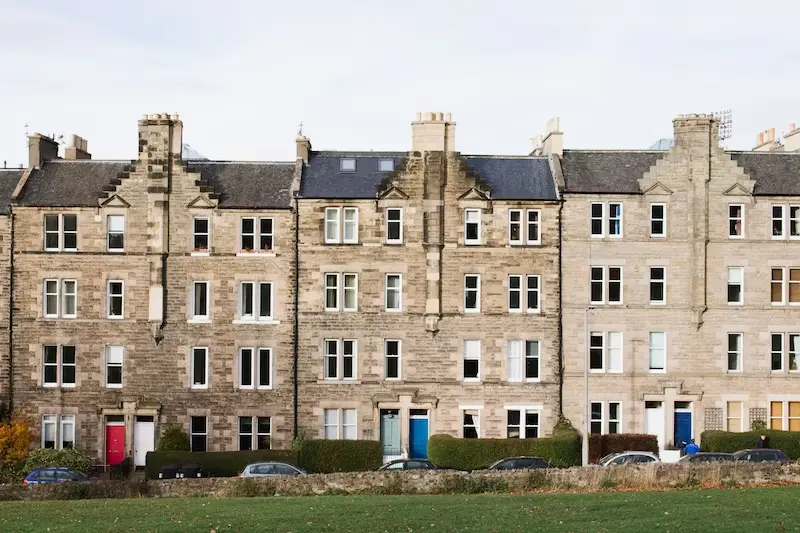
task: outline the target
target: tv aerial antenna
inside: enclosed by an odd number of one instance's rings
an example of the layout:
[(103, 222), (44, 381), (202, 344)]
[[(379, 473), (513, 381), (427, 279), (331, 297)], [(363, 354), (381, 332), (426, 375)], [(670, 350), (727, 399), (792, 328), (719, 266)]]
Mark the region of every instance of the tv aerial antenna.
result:
[(725, 142), (732, 137), (733, 126), (732, 113), (732, 109), (723, 109), (723, 110), (712, 112), (711, 115), (718, 121), (719, 131), (719, 139), (720, 145), (725, 146)]

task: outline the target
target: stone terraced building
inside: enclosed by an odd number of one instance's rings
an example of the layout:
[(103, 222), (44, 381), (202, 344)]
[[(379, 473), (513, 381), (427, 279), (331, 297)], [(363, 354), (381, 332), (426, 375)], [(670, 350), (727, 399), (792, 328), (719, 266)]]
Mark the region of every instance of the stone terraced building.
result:
[(424, 113), (412, 123), (410, 151), (314, 151), (308, 138), (297, 138), (295, 162), (242, 162), (181, 159), (183, 124), (176, 115), (145, 115), (139, 122), (139, 153), (130, 161), (91, 160), (86, 141), (76, 136), (61, 160), (57, 142), (37, 134), (29, 138), (29, 168), (0, 172), (0, 332), (0, 397), (6, 406), (37, 421), (41, 447), (80, 447), (110, 465), (129, 455), (140, 466), (167, 424), (178, 424), (190, 435), (192, 450), (289, 448), (292, 437), (381, 440), (385, 457), (426, 456), (428, 436), (442, 432), (458, 437), (533, 438), (547, 436), (561, 415), (595, 433), (644, 432), (656, 434), (663, 447), (699, 436), (704, 429), (746, 430), (757, 419), (776, 429), (800, 429), (799, 327), (800, 241), (800, 152), (729, 152), (719, 148), (716, 120), (703, 114), (677, 117), (670, 151), (565, 150), (557, 119), (550, 122), (529, 156), (466, 155), (456, 151), (455, 124), (448, 113)]

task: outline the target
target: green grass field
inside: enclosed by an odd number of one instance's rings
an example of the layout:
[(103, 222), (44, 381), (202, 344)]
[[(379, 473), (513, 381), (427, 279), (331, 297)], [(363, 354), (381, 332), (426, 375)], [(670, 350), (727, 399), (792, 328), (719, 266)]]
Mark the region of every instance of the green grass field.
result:
[(131, 531), (172, 532), (248, 531), (259, 532), (339, 532), (368, 533), (401, 532), (405, 533), (442, 532), (613, 532), (618, 533), (637, 532), (769, 532), (800, 531), (800, 487), (629, 493), (439, 496), (329, 496), (294, 498), (219, 499), (213, 498), (56, 501), (0, 503), (0, 532), (127, 532)]

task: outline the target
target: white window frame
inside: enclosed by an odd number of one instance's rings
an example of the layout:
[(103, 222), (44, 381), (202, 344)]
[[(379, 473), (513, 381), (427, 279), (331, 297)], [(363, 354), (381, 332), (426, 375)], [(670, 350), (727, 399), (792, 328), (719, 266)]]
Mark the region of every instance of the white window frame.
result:
[[(522, 285), (523, 275), (512, 274), (508, 276), (508, 307), (509, 313), (522, 313), (523, 309), (523, 304), (522, 300), (523, 292)], [(512, 307), (512, 295), (515, 294), (518, 302), (516, 307)], [(513, 279), (517, 286), (513, 288)]]
[[(239, 347), (237, 351), (238, 356), (237, 365), (237, 388), (241, 390), (254, 390), (256, 381), (255, 372), (257, 365), (255, 351), (254, 347), (247, 346), (245, 347)], [(243, 383), (243, 372), (246, 367), (250, 373), (250, 383)], [(245, 352), (249, 352), (249, 356), (246, 362), (243, 360)]]
[[(386, 274), (384, 277), (384, 310), (387, 312), (402, 312), (403, 308), (403, 296), (402, 292), (403, 284), (403, 278), (402, 274)], [(397, 307), (389, 307), (389, 296), (390, 292), (396, 293)], [(390, 287), (389, 282), (390, 278), (396, 278), (398, 283), (398, 287)]]
[[(404, 222), (403, 209), (396, 207), (390, 207), (385, 209), (385, 244), (403, 244), (403, 224)], [(390, 224), (396, 224), (399, 226), (398, 233), (398, 238), (394, 239), (390, 238)], [(400, 216), (398, 220), (392, 220), (390, 217), (390, 213), (396, 213)]]
[[(402, 341), (398, 339), (384, 339), (384, 370), (383, 374), (385, 380), (390, 381), (402, 380)], [(393, 377), (389, 377), (388, 373), (389, 365), (388, 360), (389, 362), (390, 357), (396, 357), (397, 361), (397, 376)], [(397, 349), (397, 355), (390, 356), (388, 352), (389, 343), (396, 343)]]
[[(349, 312), (354, 312), (358, 310), (358, 275), (355, 273), (342, 273), (341, 277), (342, 281), (342, 286), (341, 290), (342, 298), (341, 307), (342, 305), (342, 311)], [(348, 292), (353, 292), (353, 306), (347, 306), (348, 297)], [(352, 280), (352, 286), (348, 286), (348, 280)]]
[[(125, 357), (124, 352), (124, 347), (117, 345), (108, 345), (104, 347), (104, 382), (106, 388), (123, 388), (124, 380), (124, 361)], [(119, 368), (120, 374), (120, 383), (111, 383), (109, 380), (109, 368)], [(119, 363), (111, 362), (110, 359), (113, 352), (118, 351), (115, 349), (118, 349), (120, 353)]]
[[(125, 215), (115, 214), (110, 214), (106, 216), (107, 232), (106, 247), (108, 252), (115, 253), (120, 253), (125, 251), (125, 240), (126, 219)], [(121, 248), (111, 248), (111, 238), (116, 235), (122, 235), (123, 245)], [(112, 219), (122, 219), (122, 230), (112, 230)]]
[[(241, 416), (237, 417), (237, 450), (244, 451), (242, 447), (242, 437), (250, 436), (250, 447), (246, 450), (267, 450), (272, 449), (272, 421), (270, 416), (254, 416)], [(263, 432), (259, 430), (259, 419), (267, 419), (269, 422), (269, 432)], [(242, 432), (242, 420), (250, 420), (250, 432)], [(267, 437), (268, 447), (263, 449), (259, 447), (262, 437)]]
[(380, 158), (378, 161), (378, 172), (394, 172), (394, 160), (389, 158)]
[[(800, 205), (796, 204), (789, 204), (786, 209), (787, 223), (786, 225), (787, 229), (786, 233), (789, 240), (796, 240), (800, 239)], [(799, 227), (796, 233), (795, 231), (795, 226)], [(793, 211), (795, 212), (793, 217)]]
[[(525, 230), (526, 244), (536, 246), (541, 244), (541, 209), (527, 209), (525, 217)], [(536, 227), (536, 239), (531, 239), (531, 227), (532, 225)], [(531, 221), (531, 215), (535, 215), (535, 220)]]
[[(790, 274), (790, 269), (785, 267), (773, 267), (770, 268), (770, 301), (772, 306), (783, 306), (787, 305), (789, 297), (789, 282), (788, 277)], [(781, 299), (777, 302), (772, 300), (772, 290), (777, 285), (780, 289)], [(774, 271), (780, 272), (781, 280), (774, 280)], [(799, 302), (794, 305), (800, 304)]]
[[(264, 346), (242, 346), (237, 349), (238, 356), (237, 371), (238, 369), (237, 385), (240, 390), (272, 390), (274, 381), (274, 352), (273, 348)], [(263, 385), (260, 380), (262, 367), (261, 354), (262, 350), (268, 352), (268, 377), (269, 383)], [(242, 374), (245, 364), (243, 357), (245, 350), (250, 354), (247, 364), (250, 374), (250, 384), (243, 384)], [(208, 355), (206, 358), (208, 366)]]
[[(42, 353), (41, 357), (42, 365), (41, 383), (43, 388), (75, 388), (77, 384), (77, 349), (75, 345), (71, 344), (67, 345), (55, 344), (44, 344), (42, 347)], [(46, 363), (46, 352), (48, 347), (54, 347), (56, 358), (55, 363)], [(50, 382), (46, 381), (46, 369), (55, 367), (56, 382)], [(72, 348), (73, 352), (73, 363), (65, 363), (64, 358), (64, 348)], [(64, 378), (64, 372), (66, 367), (73, 367), (73, 382), (66, 382)]]
[[(589, 299), (591, 304), (604, 305), (622, 305), (624, 301), (624, 268), (620, 265), (590, 265), (590, 274)], [(600, 282), (602, 291), (601, 300), (596, 300), (592, 299), (592, 285)], [(619, 300), (611, 301), (611, 291), (610, 291), (612, 283), (619, 283)], [(619, 280), (610, 280), (611, 269), (619, 269)], [(593, 277), (595, 269), (600, 269), (602, 277), (598, 279)]]
[[(772, 332), (770, 336), (770, 368), (772, 373), (783, 373), (787, 365), (787, 350), (788, 340), (786, 335), (781, 332)], [(780, 368), (774, 369), (772, 364), (774, 356), (779, 353), (780, 355), (779, 359), (780, 363)], [(774, 350), (773, 340), (776, 338), (780, 339), (780, 350)]]
[[(238, 322), (256, 323), (261, 322), (274, 322), (274, 283), (269, 281), (243, 280), (238, 283), (237, 314), (237, 318)], [(264, 286), (269, 286), (269, 298), (270, 306), (268, 314), (264, 314), (261, 305), (261, 292)], [(252, 292), (251, 296), (252, 300), (252, 314), (245, 314), (244, 306), (245, 296), (248, 291)]]
[[(192, 253), (194, 254), (205, 255), (210, 253), (211, 247), (211, 216), (192, 216)], [(197, 232), (196, 222), (204, 219), (207, 223), (207, 232)], [(197, 246), (197, 238), (202, 236), (206, 236), (207, 248), (201, 248)]]
[[(323, 291), (323, 304), (324, 310), (330, 312), (339, 311), (341, 298), (340, 295), (340, 281), (341, 277), (340, 273), (335, 273), (327, 272), (323, 274), (323, 282), (324, 286)], [(335, 295), (335, 304), (333, 307), (329, 306), (329, 299), (328, 297), (329, 291)], [(335, 281), (335, 284), (330, 284), (330, 281)]]
[[(464, 406), (460, 408), (462, 425), (461, 423), (461, 438), (473, 438), (471, 437), (466, 437), (466, 428), (474, 428), (476, 435), (474, 438), (481, 438), (480, 425), (481, 409)], [(472, 425), (466, 424), (466, 417), (469, 411), (470, 416), (474, 416)]]
[[(744, 303), (744, 267), (736, 266), (734, 267), (727, 267), (726, 299), (729, 306), (742, 306)], [(731, 286), (739, 286), (739, 301), (730, 301), (729, 294), (728, 292)], [(740, 272), (740, 281), (731, 281), (731, 275), (734, 272)]]
[[(649, 225), (650, 223), (649, 232), (649, 236), (652, 238), (665, 238), (667, 233), (667, 203), (651, 203), (649, 208), (650, 216)], [(653, 231), (653, 224), (656, 222), (660, 222), (662, 226), (662, 230), (659, 234)], [(661, 207), (662, 211), (662, 217), (660, 218), (655, 217), (654, 210), (655, 207)]]
[[(352, 381), (357, 379), (358, 373), (357, 366), (358, 356), (357, 341), (354, 339), (337, 339), (327, 338), (323, 340), (323, 379), (327, 381)], [(349, 376), (345, 375), (345, 358), (352, 358), (352, 375)], [(329, 366), (328, 362), (332, 359), (335, 363), (336, 372), (332, 375), (329, 372)], [(345, 354), (345, 343), (351, 343), (352, 354)], [(334, 346), (334, 353), (329, 350), (330, 346)]]
[[(62, 318), (77, 318), (77, 279), (63, 279), (61, 282), (61, 305), (60, 309)], [(68, 298), (74, 298), (74, 313), (67, 313), (66, 310), (68, 307), (66, 304)], [(72, 284), (74, 291), (70, 293), (67, 289), (68, 284)]]
[[(607, 228), (608, 238), (613, 239), (621, 239), (623, 236), (623, 206), (622, 202), (609, 202), (606, 207), (607, 211)], [(612, 206), (619, 206), (619, 217), (611, 217)], [(619, 222), (619, 233), (612, 233), (612, 222), (617, 221)]]
[[(210, 364), (209, 363), (209, 348), (202, 346), (194, 346), (190, 348), (189, 375), (189, 384), (191, 389), (208, 389), (210, 380), (209, 371)], [(202, 383), (194, 383), (195, 373), (195, 352), (199, 350), (205, 353), (204, 362), (204, 375), (205, 381)]]
[[(619, 401), (593, 400), (590, 404), (589, 414), (591, 423), (599, 422), (601, 429), (600, 433), (591, 432), (591, 424), (590, 427), (590, 433), (605, 435), (622, 433), (622, 418), (623, 420), (622, 408), (623, 404)], [(590, 407), (594, 405), (600, 405), (600, 419), (593, 418), (594, 412)], [(617, 405), (617, 410), (616, 417), (612, 417), (612, 405)], [(612, 424), (616, 424), (616, 431), (612, 431)]]
[[(358, 440), (358, 410), (354, 408), (325, 408), (322, 417), (323, 427), (322, 438), (333, 440)], [(347, 428), (352, 428), (353, 434), (353, 439), (347, 438)], [(345, 423), (348, 415), (352, 416), (353, 422), (349, 424)], [(329, 414), (334, 415), (335, 420), (329, 420)], [(332, 428), (330, 434), (328, 428)]]
[[(648, 335), (648, 367), (649, 373), (666, 373), (667, 369), (667, 332), (663, 331), (651, 331)], [(654, 352), (659, 350), (663, 351), (663, 368), (653, 368), (653, 356)], [(660, 335), (664, 343), (660, 346), (655, 346), (653, 342), (653, 334)]]
[[(745, 408), (745, 402), (740, 400), (738, 401), (725, 401), (725, 425), (724, 430), (730, 432), (734, 432), (734, 433), (747, 431), (746, 430), (744, 422)], [(731, 416), (730, 404), (738, 404), (740, 408), (740, 412), (738, 417)], [(730, 424), (731, 420), (739, 420), (739, 431), (730, 431)]]
[[(76, 415), (72, 414), (49, 414), (42, 414), (41, 421), (41, 435), (40, 444), (41, 448), (45, 448), (46, 436), (46, 426), (52, 426), (55, 438), (54, 441), (53, 449), (60, 450), (64, 449), (75, 448), (77, 443), (77, 438)], [(64, 447), (65, 426), (71, 426), (72, 426), (73, 443), (71, 447)]]
[[(43, 246), (44, 251), (53, 252), (62, 252), (60, 251), (72, 252), (77, 251), (78, 244), (77, 233), (78, 235), (77, 226), (77, 214), (69, 213), (45, 213), (43, 219), (43, 235), (44, 239)], [(56, 217), (58, 224), (57, 231), (47, 231), (46, 226), (46, 221), (49, 216)], [(47, 247), (47, 233), (48, 234), (57, 233), (58, 237), (58, 247)], [(75, 217), (75, 225), (76, 229), (73, 231), (66, 231), (64, 221), (65, 217)], [(67, 248), (65, 245), (65, 236), (68, 234), (75, 234), (75, 248)]]
[[(787, 210), (787, 206), (780, 204), (772, 204), (770, 207), (771, 223), (770, 228), (771, 240), (785, 240), (788, 234), (786, 220)], [(776, 222), (780, 228), (779, 232), (776, 235)], [(776, 216), (775, 209), (779, 210), (779, 215)]]
[[(509, 245), (522, 245), (524, 241), (523, 213), (523, 209), (509, 209), (508, 214), (508, 241)], [(512, 237), (513, 229), (516, 226), (518, 238), (514, 240)], [(515, 222), (513, 219), (516, 214), (517, 219)]]
[[(191, 450), (193, 441), (195, 436), (202, 436), (204, 441), (204, 451), (209, 451), (209, 417), (205, 415), (190, 415), (189, 418), (189, 427), (190, 447), (190, 451), (196, 451), (192, 449)], [(198, 432), (194, 431), (193, 422), (192, 424), (194, 418), (200, 418), (204, 419), (205, 432)]]
[(324, 215), (324, 242), (327, 244), (338, 244), (341, 240), (341, 212), (339, 207), (326, 207)]
[[(463, 210), (464, 222), (464, 245), (480, 245), (482, 241), (481, 239), (482, 231), (482, 214), (481, 209), (469, 208)], [(468, 224), (476, 224), (477, 228), (477, 239), (468, 239)], [(469, 218), (470, 214), (477, 214), (477, 221), (470, 221)]]
[[(728, 333), (726, 337), (726, 367), (728, 373), (743, 373), (743, 333), (739, 332), (735, 332), (733, 333)], [(731, 350), (730, 344), (733, 337), (737, 338), (737, 349)], [(730, 363), (732, 354), (736, 356), (736, 368), (732, 369)]]
[[(607, 343), (606, 334), (602, 332), (593, 331), (595, 332), (590, 332), (589, 340), (590, 344), (589, 349), (589, 373), (602, 373), (606, 372), (607, 365), (606, 362), (607, 355), (606, 354), (606, 347)], [(601, 363), (600, 368), (592, 368), (592, 359), (591, 352), (598, 349), (600, 350), (600, 361)], [(600, 343), (599, 347), (594, 345), (594, 341), (598, 339)]]
[[(239, 253), (243, 254), (266, 255), (272, 254), (275, 246), (274, 238), (275, 224), (273, 217), (256, 217), (250, 216), (240, 218), (239, 231)], [(270, 221), (271, 231), (267, 232), (262, 231), (262, 221)], [(253, 227), (252, 232), (245, 232), (244, 227), (245, 221), (250, 221)], [(244, 242), (244, 238), (251, 238), (253, 244), (251, 248), (245, 247)], [(264, 239), (269, 239), (270, 244), (268, 248), (262, 246)]]
[[(342, 231), (341, 242), (345, 244), (357, 244), (359, 241), (359, 211), (357, 207), (342, 207), (342, 218), (341, 222)], [(353, 236), (349, 238), (347, 236), (347, 230), (348, 224), (352, 225)], [(348, 214), (353, 213), (353, 219), (348, 222)]]
[[(745, 208), (744, 204), (728, 204), (727, 209), (727, 216), (728, 226), (727, 230), (729, 239), (745, 239)], [(740, 230), (741, 230), (739, 235), (731, 234), (731, 223), (737, 221), (735, 220), (739, 220)], [(740, 208), (741, 217), (737, 219), (738, 218), (732, 215), (731, 208), (738, 207)]]
[[(621, 401), (606, 401), (607, 409), (607, 434), (618, 434), (623, 433), (622, 429), (623, 413), (622, 409), (623, 405)], [(617, 404), (617, 417), (612, 417), (611, 407), (613, 404)], [(612, 423), (616, 423), (617, 425), (616, 431), (611, 432), (611, 427)]]
[[(477, 339), (468, 339), (463, 341), (462, 354), (462, 380), (465, 382), (481, 382), (481, 358), (482, 342)], [(465, 364), (467, 360), (478, 360), (478, 372), (476, 377), (466, 377)], [(469, 353), (468, 346), (477, 346), (477, 355)]]
[[(107, 312), (107, 318), (117, 320), (124, 319), (125, 313), (125, 285), (124, 280), (107, 280), (107, 296), (106, 300)], [(117, 315), (112, 315), (112, 302), (113, 298), (117, 298), (121, 299), (121, 314)], [(119, 295), (112, 294), (111, 290), (112, 284), (116, 284), (120, 284), (121, 292)]]
[[(605, 430), (606, 428), (605, 424), (604, 407), (605, 407), (604, 402), (600, 401), (591, 401), (590, 404), (589, 414), (590, 418), (589, 433), (592, 434), (597, 434), (601, 435), (605, 434)], [(599, 419), (595, 417), (595, 406), (599, 406)], [(593, 426), (599, 423), (599, 432), (595, 431)]]
[[(520, 407), (518, 408), (506, 408), (505, 426), (506, 430), (506, 438), (517, 438), (515, 437), (510, 437), (508, 429), (510, 427), (516, 427), (519, 431), (519, 439), (534, 438), (540, 438), (541, 430), (542, 414), (541, 409), (533, 408)], [(515, 412), (519, 413), (519, 425), (511, 425), (508, 421), (508, 412)], [(537, 413), (537, 424), (529, 426), (526, 422), (526, 413)], [(536, 437), (526, 437), (526, 429), (529, 427), (536, 428)]]
[[(800, 372), (800, 333), (794, 332), (790, 332), (786, 334), (786, 340), (785, 344), (787, 355), (787, 360), (786, 367), (789, 373), (796, 373)], [(792, 347), (792, 342), (793, 338), (797, 340), (794, 343), (795, 349), (793, 352)], [(794, 370), (792, 367), (793, 359), (796, 367)]]
[[(541, 306), (542, 308), (541, 298), (542, 294), (541, 279), (540, 275), (526, 275), (525, 300), (525, 312), (535, 314), (541, 313)], [(536, 295), (536, 307), (529, 307), (529, 299), (532, 293)], [(531, 288), (531, 281), (535, 281), (535, 288)]]
[[(506, 380), (511, 383), (533, 383), (541, 381), (541, 377), (542, 343), (538, 340), (506, 340)], [(536, 377), (527, 377), (527, 365), (528, 359), (535, 359), (536, 363), (537, 373)], [(536, 345), (536, 355), (529, 354), (529, 346)]]
[[(197, 280), (192, 282), (190, 300), (190, 321), (201, 321), (203, 322), (210, 321), (211, 295), (211, 286), (210, 281), (204, 280)], [(196, 308), (196, 287), (199, 285), (205, 285), (206, 297), (206, 305), (205, 314), (195, 314)]]
[[(478, 274), (464, 274), (464, 297), (463, 306), (465, 314), (476, 314), (481, 312), (481, 276)], [(468, 296), (468, 291), (473, 291), (476, 295), (476, 304), (474, 308), (467, 308)], [(467, 288), (467, 278), (475, 278), (477, 281), (476, 288)]]
[[(606, 220), (606, 211), (605, 204), (601, 202), (591, 202), (589, 207), (590, 223), (590, 238), (604, 238), (606, 234), (606, 229), (607, 225)], [(594, 230), (594, 222), (600, 220), (600, 232), (596, 233)], [(595, 215), (594, 210), (594, 206), (600, 206), (600, 216)]]
[[(624, 336), (622, 332), (618, 331), (606, 331), (605, 348), (605, 364), (606, 372), (617, 374), (623, 372), (624, 362)], [(618, 362), (618, 365), (615, 364), (615, 358)]]
[[(649, 266), (650, 279), (649, 283), (650, 297), (649, 304), (653, 306), (662, 306), (666, 305), (667, 297), (666, 291), (667, 289), (667, 270), (666, 266)], [(654, 284), (656, 285), (660, 284), (661, 286), (662, 300), (652, 300), (652, 288)], [(660, 269), (663, 276), (659, 279), (654, 278), (654, 269)]]
[(357, 163), (355, 158), (351, 157), (340, 158), (340, 172), (355, 172)]
[[(607, 281), (606, 268), (605, 266), (594, 265), (590, 267), (590, 274), (589, 297), (590, 303), (600, 305), (605, 304), (607, 289), (606, 285)], [(601, 296), (599, 300), (594, 299), (593, 294), (593, 285), (599, 284), (601, 292)], [(596, 270), (601, 274), (599, 279), (595, 277)]]

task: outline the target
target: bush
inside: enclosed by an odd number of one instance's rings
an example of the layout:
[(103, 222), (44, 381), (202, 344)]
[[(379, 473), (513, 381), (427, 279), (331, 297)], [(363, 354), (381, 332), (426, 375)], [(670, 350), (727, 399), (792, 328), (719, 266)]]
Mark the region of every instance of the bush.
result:
[(287, 450), (252, 450), (250, 451), (209, 452), (159, 451), (146, 453), (146, 478), (151, 479), (158, 479), (158, 474), (162, 467), (166, 465), (198, 464), (202, 466), (203, 477), (235, 477), (250, 463), (269, 461), (278, 461), (293, 464), (297, 464), (295, 452)]
[(301, 441), (299, 448), (299, 465), (309, 472), (316, 473), (349, 472), (377, 470), (382, 464), (382, 446), (379, 441), (369, 440), (336, 440), (315, 439)]
[(444, 435), (433, 435), (429, 441), (429, 459), (441, 468), (451, 468), (461, 470), (473, 470), (486, 468), (492, 463), (502, 458), (516, 456), (528, 456), (543, 457), (554, 467), (567, 467), (581, 464), (581, 442), (578, 434), (574, 429), (563, 427), (553, 433), (557, 435), (549, 438), (527, 439), (459, 439)]
[(744, 449), (757, 448), (761, 433), (767, 435), (769, 447), (782, 450), (791, 460), (800, 460), (800, 432), (781, 431), (773, 430), (742, 432), (728, 432), (716, 430), (711, 430), (701, 433), (701, 447), (703, 451), (732, 453)]
[(140, 497), (146, 497), (150, 495), (149, 485), (143, 481), (98, 481), (86, 483), (56, 483), (45, 486), (38, 486), (34, 489), (42, 499), (65, 500), (88, 499), (116, 499)]
[(189, 435), (180, 426), (174, 425), (166, 425), (163, 430), (162, 434), (159, 438), (157, 444), (157, 451), (190, 451)]
[(616, 434), (602, 435), (592, 434), (589, 438), (589, 463), (596, 463), (605, 456), (612, 453), (628, 451), (648, 451), (657, 454), (659, 453), (657, 437), (653, 435), (639, 434)]
[(131, 457), (127, 457), (120, 462), (114, 465), (110, 466), (109, 471), (109, 479), (114, 480), (122, 480), (127, 479), (130, 475), (133, 468), (132, 459)]
[(19, 418), (13, 418), (0, 423), (0, 465), (8, 465), (20, 462), (27, 458), (29, 451), (29, 447), (33, 440), (33, 434), (31, 426), (27, 420)]
[(92, 464), (92, 458), (86, 454), (76, 449), (65, 449), (61, 450), (49, 449), (36, 449), (31, 451), (24, 463), (24, 475), (38, 468), (49, 467), (66, 467), (78, 472), (84, 473), (88, 472)]

